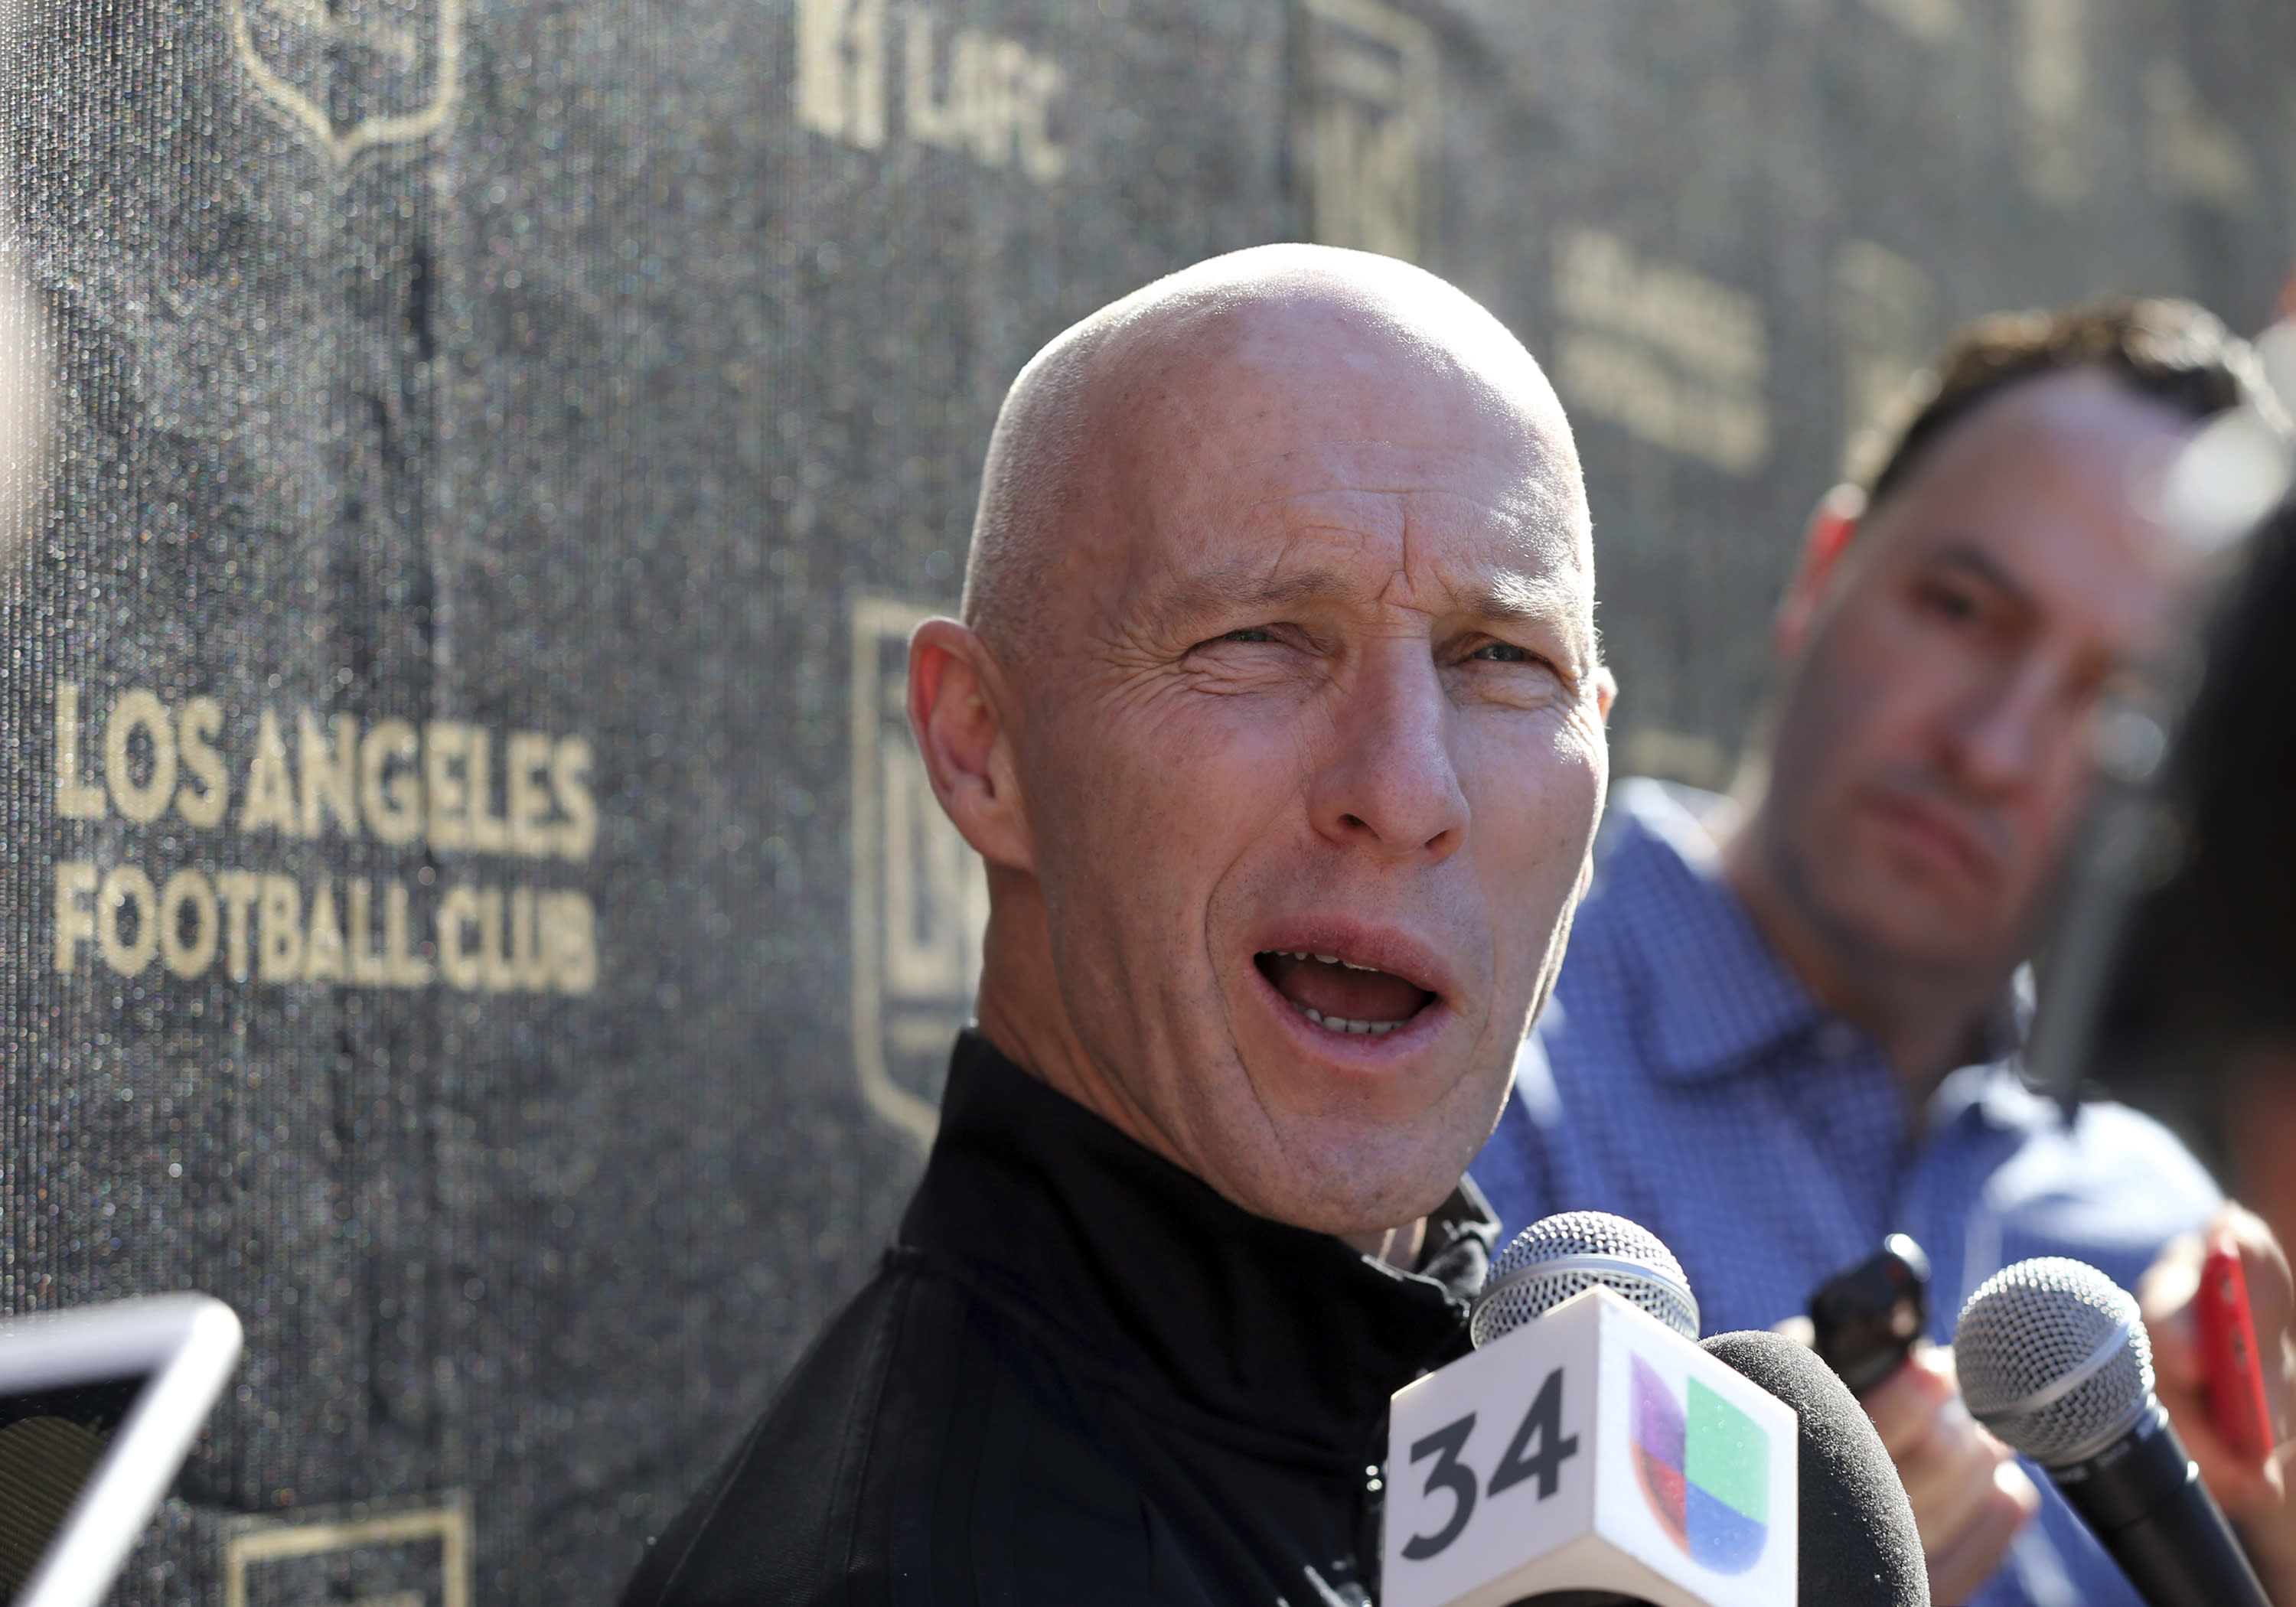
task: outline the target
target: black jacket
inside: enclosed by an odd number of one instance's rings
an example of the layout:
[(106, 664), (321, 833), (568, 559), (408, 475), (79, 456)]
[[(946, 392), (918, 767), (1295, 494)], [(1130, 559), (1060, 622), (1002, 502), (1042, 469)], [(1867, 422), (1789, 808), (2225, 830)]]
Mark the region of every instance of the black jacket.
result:
[(625, 1607), (726, 1607), (732, 1603), (954, 1604), (1180, 1603), (1305, 1607), (1364, 1601), (1375, 1566), (1378, 1472), (1390, 1393), (1465, 1349), (1464, 1302), (1483, 1277), (1496, 1223), (1468, 1185), (1431, 1224), (1423, 1274), (1400, 1273), (1323, 1235), (1250, 1215), (1020, 1070), (977, 1036), (964, 1036), (954, 1053), (939, 1141), (883, 1269), (830, 1324), (732, 1458), (651, 1550), (624, 1595)]

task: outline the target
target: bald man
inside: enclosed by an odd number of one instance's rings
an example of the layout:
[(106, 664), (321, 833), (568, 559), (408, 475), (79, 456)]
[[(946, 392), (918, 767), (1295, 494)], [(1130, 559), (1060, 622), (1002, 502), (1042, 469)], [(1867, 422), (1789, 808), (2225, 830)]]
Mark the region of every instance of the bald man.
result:
[(1464, 1311), (1485, 1269), (1494, 1224), (1463, 1172), (1495, 1123), (1526, 1028), (1553, 982), (1604, 791), (1607, 677), (1596, 656), (1588, 518), (1572, 439), (1552, 389), (1521, 345), (1467, 297), (1408, 266), (1328, 248), (1269, 247), (1216, 259), (1150, 286), (1069, 330), (1027, 366), (1004, 402), (985, 471), (961, 621), (931, 620), (912, 642), (909, 713), (942, 808), (987, 862), (991, 906), (976, 1024), (955, 1045), (938, 1143), (882, 1271), (832, 1324), (728, 1464), (651, 1552), (625, 1598), (634, 1607), (764, 1602), (1362, 1603), (1372, 1584), (1385, 1406), (1392, 1390), (1465, 1349)]

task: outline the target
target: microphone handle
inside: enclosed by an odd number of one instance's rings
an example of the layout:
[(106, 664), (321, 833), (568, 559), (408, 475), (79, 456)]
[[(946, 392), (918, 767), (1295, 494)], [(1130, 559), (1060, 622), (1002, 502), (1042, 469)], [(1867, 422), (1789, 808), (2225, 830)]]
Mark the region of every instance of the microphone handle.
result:
[(2150, 1607), (2271, 1607), (2271, 1603), (2220, 1509), (2199, 1480), (2198, 1472), (2156, 1399), (2139, 1425), (2107, 1450), (2085, 1462), (2050, 1470), (2054, 1480)]

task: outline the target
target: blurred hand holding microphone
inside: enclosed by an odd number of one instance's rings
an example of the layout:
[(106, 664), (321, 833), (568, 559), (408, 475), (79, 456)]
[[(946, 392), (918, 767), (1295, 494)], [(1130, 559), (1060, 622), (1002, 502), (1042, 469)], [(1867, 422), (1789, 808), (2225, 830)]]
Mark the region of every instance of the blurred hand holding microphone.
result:
[(2017, 1535), (2038, 1511), (2041, 1497), (2010, 1448), (1974, 1420), (1961, 1398), (1951, 1350), (1928, 1342), (1930, 1263), (1919, 1245), (1906, 1234), (1894, 1234), (1873, 1256), (1824, 1283), (1811, 1297), (1808, 1319), (1780, 1326), (1809, 1344), (1866, 1409), (1907, 1493), (1926, 1557), (1932, 1598), (1944, 1603), (1967, 1600), (1995, 1573)]
[(1972, 1412), (2003, 1439), (2044, 1466), (2152, 1607), (2267, 1607), (2267, 1597), (2155, 1393), (2150, 1341), (2136, 1300), (2096, 1270), (2077, 1261), (2046, 1257), (2012, 1266), (1986, 1282), (1972, 1294), (1957, 1324), (1955, 1346), (1962, 1384)]

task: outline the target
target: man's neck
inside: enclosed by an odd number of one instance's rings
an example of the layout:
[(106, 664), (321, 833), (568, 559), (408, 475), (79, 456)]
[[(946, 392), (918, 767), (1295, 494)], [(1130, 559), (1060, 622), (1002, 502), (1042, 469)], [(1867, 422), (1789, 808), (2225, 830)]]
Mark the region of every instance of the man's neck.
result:
[(1871, 1037), (1891, 1066), (1910, 1106), (1918, 1111), (1950, 1071), (1975, 1057), (2004, 980), (1975, 970), (1942, 972), (1907, 965), (1826, 924), (1787, 884), (1765, 841), (1769, 824), (1759, 804), (1721, 846), (1723, 872), (1770, 948), (1821, 1004)]
[[(1079, 1104), (1135, 1142), (1183, 1169), (1193, 1169), (1168, 1138), (1113, 1080), (1103, 1075), (1062, 1013), (1025, 1007), (1021, 1001), (1032, 993), (1037, 999), (1057, 998), (1057, 982), (1048, 976), (1032, 977), (1026, 988), (999, 987), (1004, 969), (991, 957), (978, 998), (978, 1030), (999, 1053), (1025, 1073)], [(1000, 936), (992, 926), (991, 945)]]

